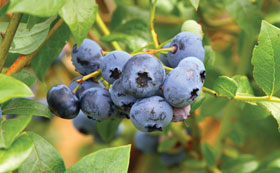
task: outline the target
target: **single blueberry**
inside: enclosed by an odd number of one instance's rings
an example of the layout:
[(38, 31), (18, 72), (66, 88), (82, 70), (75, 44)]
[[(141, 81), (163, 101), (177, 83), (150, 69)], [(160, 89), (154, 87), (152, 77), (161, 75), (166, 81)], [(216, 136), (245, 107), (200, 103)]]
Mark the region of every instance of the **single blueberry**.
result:
[(128, 93), (137, 97), (147, 97), (155, 95), (159, 90), (163, 83), (165, 78), (165, 71), (163, 66), (159, 60), (153, 56), (148, 54), (138, 54), (129, 59), (125, 66), (124, 65), (123, 72), (121, 78), (121, 83), (123, 87)]
[(93, 134), (97, 133), (96, 121), (92, 119), (90, 119), (81, 111), (80, 111), (77, 117), (75, 117), (72, 121), (75, 128), (81, 133), (86, 135), (90, 134), (94, 135)]
[(159, 144), (159, 140), (158, 136), (154, 136), (147, 134), (148, 133), (138, 131), (135, 136), (134, 141), (135, 148), (142, 152), (146, 154), (152, 154), (157, 153), (157, 148)]
[(109, 53), (104, 57), (101, 63), (101, 72), (103, 77), (108, 83), (113, 84), (114, 81), (120, 78), (123, 68), (126, 63), (131, 57), (131, 55), (126, 52), (117, 50)]
[(170, 72), (166, 78), (166, 79), (163, 85), (163, 91), (164, 97), (168, 103), (177, 108), (183, 108), (192, 103), (195, 99), (200, 93), (203, 85), (201, 82), (200, 74), (193, 68), (191, 67), (177, 67)]
[(163, 165), (172, 166), (179, 165), (185, 158), (185, 150), (182, 149), (182, 150), (177, 153), (161, 153), (160, 155), (160, 159), (161, 163), (165, 164)]
[(172, 119), (173, 115), (172, 107), (161, 97), (159, 96), (151, 96), (153, 97), (144, 98), (140, 100), (139, 100), (134, 104), (133, 105), (130, 112), (130, 118), (135, 127), (139, 130), (143, 132), (162, 131), (162, 129), (170, 123)]
[(107, 119), (114, 118), (116, 117), (117, 113), (117, 111), (111, 99), (109, 91), (103, 88), (91, 88), (87, 90), (81, 95), (80, 101), (81, 105), (81, 110), (89, 117), (95, 120), (100, 121)]
[(100, 68), (101, 61), (103, 57), (102, 53), (102, 49), (95, 41), (88, 39), (84, 39), (82, 43), (79, 48), (77, 47), (76, 43), (72, 49), (72, 61), (75, 67), (75, 70), (80, 73), (80, 74), (85, 75), (89, 74), (95, 71)]
[(177, 67), (177, 66), (181, 60), (187, 57), (192, 57), (190, 56), (196, 57), (202, 61), (203, 62), (205, 54), (205, 52), (201, 39), (196, 34), (189, 32), (181, 32), (175, 36), (170, 45), (175, 47), (175, 51), (173, 52), (168, 52), (168, 61), (172, 68)]
[(204, 66), (203, 62), (198, 59), (199, 58), (193, 57), (187, 57), (180, 61), (180, 64), (179, 62), (178, 67), (188, 68), (192, 68), (197, 71), (198, 74), (199, 72), (201, 82), (204, 83), (206, 76), (205, 66)]
[(56, 115), (62, 118), (68, 119), (72, 119), (78, 115), (80, 109), (79, 105), (79, 101), (78, 99), (71, 91), (67, 86), (63, 85), (55, 85), (49, 90), (47, 96), (47, 100), (50, 110)]
[(126, 92), (124, 88), (123, 88), (121, 84), (121, 80), (119, 79), (113, 83), (113, 84), (110, 90), (109, 90), (111, 97), (112, 100), (115, 105), (119, 107), (125, 112), (129, 112), (130, 110), (130, 109), (137, 99), (137, 98), (133, 96)]

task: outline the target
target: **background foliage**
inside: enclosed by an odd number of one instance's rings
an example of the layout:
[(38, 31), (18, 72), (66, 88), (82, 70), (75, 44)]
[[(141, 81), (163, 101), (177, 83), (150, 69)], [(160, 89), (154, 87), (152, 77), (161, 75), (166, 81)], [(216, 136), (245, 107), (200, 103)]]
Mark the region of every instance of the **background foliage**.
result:
[[(77, 172), (81, 170), (85, 172), (95, 170), (95, 172), (180, 172), (186, 171), (201, 172), (278, 172), (280, 168), (279, 162), (280, 156), (279, 126), (280, 122), (280, 23), (280, 2), (276, 0), (200, 0), (158, 0), (154, 22), (155, 30), (161, 43), (169, 40), (181, 31), (181, 27), (184, 21), (191, 19), (201, 23), (204, 34), (203, 41), (206, 51), (205, 63), (207, 76), (202, 95), (191, 105), (192, 116), (186, 122), (191, 130), (191, 137), (181, 132), (187, 128), (180, 123), (174, 123), (163, 131), (163, 135), (167, 136), (169, 130), (173, 133), (173, 137), (160, 144), (158, 151), (167, 151), (179, 142), (189, 151), (183, 163), (174, 167), (163, 166), (156, 155), (144, 155), (135, 150), (133, 144), (133, 136), (136, 131), (129, 121), (123, 120), (124, 130), (122, 135), (111, 143), (98, 144), (88, 136), (82, 136), (76, 132), (69, 120), (63, 120), (53, 117), (50, 122), (36, 122), (35, 115), (51, 119), (51, 113), (45, 105), (38, 101), (46, 96), (47, 91), (52, 85), (60, 83), (69, 84), (72, 79), (78, 75), (73, 69), (70, 52), (75, 43), (80, 44), (84, 38), (88, 37), (98, 42), (106, 52), (120, 48), (133, 53), (154, 47), (150, 29), (150, 12), (152, 7), (148, 0), (117, 0), (101, 1), (85, 0), (81, 1), (73, 0), (35, 0), (0, 0), (0, 32), (8, 37), (7, 28), (13, 28), (7, 24), (20, 13), (20, 22), (12, 41), (6, 61), (0, 56), (1, 62), (5, 62), (0, 79), (0, 102), (3, 115), (14, 114), (20, 115), (16, 119), (1, 118), (0, 123), (0, 172), (14, 171), (23, 172)], [(104, 121), (97, 126), (103, 140), (111, 141), (120, 122)], [(3, 56), (5, 39), (0, 37), (0, 50)], [(59, 55), (64, 58), (59, 62), (56, 60)], [(63, 48), (64, 54), (60, 55)]]

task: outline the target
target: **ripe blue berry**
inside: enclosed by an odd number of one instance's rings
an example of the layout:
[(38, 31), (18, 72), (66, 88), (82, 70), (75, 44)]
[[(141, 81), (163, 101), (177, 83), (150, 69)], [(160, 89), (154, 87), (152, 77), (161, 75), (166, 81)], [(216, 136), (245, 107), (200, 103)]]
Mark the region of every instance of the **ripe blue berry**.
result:
[(74, 95), (68, 87), (64, 85), (55, 85), (49, 90), (47, 96), (47, 100), (50, 110), (56, 115), (62, 118), (69, 119), (76, 117), (80, 110), (78, 98)]
[(135, 102), (137, 98), (127, 93), (124, 89), (121, 84), (121, 80), (119, 79), (118, 78), (113, 84), (110, 90), (109, 90), (111, 97), (112, 100), (115, 105), (119, 107), (125, 112), (129, 112), (130, 110), (130, 109)]
[(166, 78), (166, 79), (163, 85), (163, 91), (164, 97), (168, 103), (177, 108), (183, 108), (192, 103), (196, 97), (200, 94), (202, 88), (202, 84), (200, 76), (194, 68), (188, 67), (177, 67), (170, 72)]
[(158, 136), (154, 136), (147, 134), (148, 133), (138, 131), (135, 136), (134, 140), (135, 148), (146, 154), (153, 154), (157, 152), (157, 149), (159, 142)]
[[(80, 98), (82, 93), (86, 90), (90, 88), (96, 87), (103, 88), (105, 87), (101, 85), (101, 84), (94, 81), (90, 79), (87, 80), (82, 82), (75, 94), (76, 94), (77, 98)], [(72, 80), (69, 86), (70, 89), (73, 93), (73, 90), (77, 87), (78, 83), (75, 81), (80, 79), (83, 77), (76, 77), (76, 78)]]
[(95, 120), (100, 121), (111, 118), (115, 118), (117, 112), (113, 103), (111, 99), (109, 91), (105, 90), (107, 89), (99, 88), (91, 88), (87, 90), (81, 95), (80, 102), (82, 111), (89, 117)]
[(136, 55), (129, 59), (125, 66), (124, 65), (123, 72), (121, 78), (121, 83), (125, 90), (132, 95), (136, 96), (137, 97), (147, 97), (155, 95), (158, 91), (163, 83), (165, 78), (165, 71), (162, 64), (161, 63), (158, 59), (151, 55), (147, 54), (138, 54), (140, 55)]
[(161, 153), (160, 156), (160, 160), (164, 165), (171, 166), (177, 165), (179, 164), (184, 160), (185, 156), (185, 150), (182, 150), (177, 153), (172, 154), (170, 153)]
[[(165, 66), (171, 67), (170, 63), (168, 61), (168, 54), (160, 54), (160, 59)], [(171, 42), (168, 43), (163, 46), (163, 48), (167, 48), (171, 47)]]
[(175, 47), (175, 51), (173, 52), (169, 52), (168, 55), (168, 62), (170, 63), (171, 67), (177, 67), (177, 66), (181, 60), (187, 57), (192, 57), (190, 56), (196, 57), (202, 61), (204, 60), (205, 52), (201, 39), (195, 34), (190, 32), (181, 32), (175, 36), (170, 45)]
[(101, 63), (101, 72), (103, 77), (108, 83), (113, 84), (114, 81), (120, 78), (122, 71), (122, 70), (124, 66), (131, 56), (131, 55), (126, 52), (117, 50), (109, 53), (104, 57)]
[(143, 132), (161, 131), (161, 130), (171, 122), (173, 114), (172, 108), (162, 97), (158, 96), (154, 96), (146, 98), (137, 101), (132, 107), (130, 113), (130, 118), (135, 127), (139, 130)]
[(198, 74), (199, 72), (200, 78), (202, 83), (204, 83), (206, 77), (206, 73), (205, 68), (203, 62), (198, 59), (199, 58), (193, 57), (187, 57), (180, 61), (180, 64), (179, 62), (178, 67), (188, 68), (192, 68), (197, 71)]
[(78, 48), (76, 44), (74, 46), (72, 50), (72, 61), (75, 67), (75, 70), (80, 73), (80, 74), (85, 75), (89, 74), (97, 70), (100, 66), (102, 58), (103, 58), (102, 53), (102, 49), (95, 41), (88, 39), (84, 39), (82, 43), (79, 48)]
[(75, 117), (72, 121), (75, 128), (81, 133), (86, 135), (90, 134), (94, 135), (93, 134), (97, 133), (96, 122), (95, 120), (90, 119), (81, 111), (80, 111), (77, 117)]

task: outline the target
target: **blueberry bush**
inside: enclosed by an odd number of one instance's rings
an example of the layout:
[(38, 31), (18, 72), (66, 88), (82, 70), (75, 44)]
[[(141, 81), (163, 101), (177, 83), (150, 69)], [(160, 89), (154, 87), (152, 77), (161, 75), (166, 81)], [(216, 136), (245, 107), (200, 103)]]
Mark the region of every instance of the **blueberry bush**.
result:
[(280, 2), (276, 0), (138, 0), (35, 0), (0, 0), (0, 168), (0, 172), (18, 172), (22, 173), (53, 172), (206, 172), (271, 173), (280, 172), (280, 28)]

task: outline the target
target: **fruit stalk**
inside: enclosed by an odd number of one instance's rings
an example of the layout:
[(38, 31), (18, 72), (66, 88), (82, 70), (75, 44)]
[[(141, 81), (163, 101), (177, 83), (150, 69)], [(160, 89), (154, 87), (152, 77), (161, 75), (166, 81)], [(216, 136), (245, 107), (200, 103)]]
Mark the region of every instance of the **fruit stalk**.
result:
[(26, 66), (37, 54), (44, 45), (50, 38), (54, 33), (61, 25), (63, 22), (62, 18), (61, 20), (60, 18), (58, 21), (53, 27), (48, 34), (47, 38), (44, 41), (39, 48), (38, 48), (33, 52), (31, 54), (25, 55), (21, 55), (9, 68), (6, 73), (8, 75), (10, 75), (18, 72)]
[[(100, 28), (104, 34), (106, 36), (110, 35), (110, 31), (109, 30), (98, 13), (97, 14), (96, 18), (97, 24)], [(115, 40), (114, 42), (113, 40), (112, 45), (116, 50), (121, 50), (121, 47), (119, 45)]]
[(157, 34), (154, 29), (154, 24), (155, 12), (157, 0), (154, 0), (153, 4), (152, 2), (152, 7), (150, 11), (150, 30), (151, 34), (154, 44), (155, 48), (157, 49), (159, 46)]
[(0, 45), (0, 72), (1, 72), (6, 60), (8, 53), (9, 50), (16, 32), (21, 20), (23, 14), (21, 13), (14, 13), (12, 17), (5, 34), (5, 36), (2, 41)]

